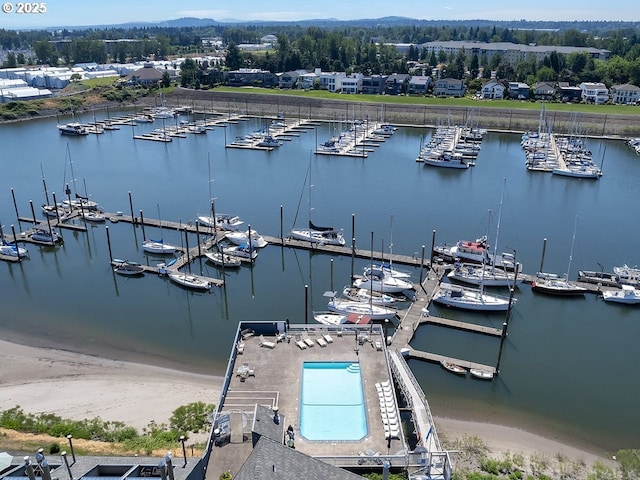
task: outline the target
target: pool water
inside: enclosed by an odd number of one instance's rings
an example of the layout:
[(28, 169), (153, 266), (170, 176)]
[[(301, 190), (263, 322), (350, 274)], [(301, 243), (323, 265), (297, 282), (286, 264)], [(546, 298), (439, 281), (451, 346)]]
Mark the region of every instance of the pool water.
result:
[(359, 363), (343, 362), (305, 362), (303, 366), (300, 402), (300, 434), (308, 440), (315, 441), (356, 441), (365, 437), (368, 433), (364, 401), (364, 396)]

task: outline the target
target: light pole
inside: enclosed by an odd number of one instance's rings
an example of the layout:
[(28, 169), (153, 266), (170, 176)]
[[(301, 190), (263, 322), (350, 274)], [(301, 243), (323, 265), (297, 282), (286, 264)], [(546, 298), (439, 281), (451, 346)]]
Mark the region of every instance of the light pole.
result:
[(68, 440), (72, 456), (73, 462), (74, 465), (76, 463), (76, 459), (73, 446), (72, 439), (72, 435), (70, 434), (69, 433), (66, 437)]
[(182, 445), (182, 449), (184, 461), (183, 469), (187, 464), (186, 452), (185, 443), (185, 436), (181, 434), (180, 438), (179, 438)]

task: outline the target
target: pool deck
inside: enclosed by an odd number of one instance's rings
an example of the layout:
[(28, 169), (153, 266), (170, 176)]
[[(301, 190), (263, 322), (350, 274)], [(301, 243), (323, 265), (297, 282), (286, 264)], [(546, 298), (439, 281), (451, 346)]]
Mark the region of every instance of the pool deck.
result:
[[(220, 408), (220, 414), (235, 411), (243, 411), (247, 422), (243, 429), (244, 438), (242, 443), (231, 443), (212, 447), (207, 469), (207, 478), (218, 478), (221, 473), (229, 470), (233, 476), (246, 460), (252, 449), (251, 433), (253, 413), (256, 404), (272, 407), (277, 406), (280, 414), (283, 418), (284, 430), (289, 425), (293, 426), (295, 433), (295, 448), (302, 453), (321, 459), (338, 466), (351, 467), (379, 465), (377, 456), (392, 455), (405, 450), (404, 432), (389, 442), (385, 436), (378, 394), (375, 384), (387, 381), (393, 383), (384, 345), (382, 331), (359, 330), (358, 335), (352, 330), (331, 328), (316, 324), (312, 325), (291, 325), (288, 331), (290, 338), (279, 339), (272, 335), (262, 337), (267, 342), (273, 342), (274, 347), (262, 345), (260, 334), (243, 340), (242, 353), (235, 354), (229, 367), (228, 387)], [(367, 436), (360, 441), (308, 441), (299, 434), (299, 407), (303, 362), (356, 362), (360, 364), (368, 431)], [(304, 331), (313, 345), (302, 350), (295, 340), (305, 338)], [(321, 346), (317, 340), (328, 332), (334, 342)], [(398, 400), (394, 390), (394, 404), (399, 419)], [(246, 374), (240, 373), (244, 364)]]

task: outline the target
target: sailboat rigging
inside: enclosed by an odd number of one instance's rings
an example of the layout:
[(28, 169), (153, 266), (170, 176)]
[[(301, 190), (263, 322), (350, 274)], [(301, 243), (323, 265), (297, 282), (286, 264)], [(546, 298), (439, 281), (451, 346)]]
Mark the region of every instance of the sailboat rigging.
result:
[(294, 226), (297, 218), (305, 187), (307, 191), (308, 221), (308, 229), (298, 229), (292, 228), (289, 235), (290, 239), (305, 241), (319, 245), (336, 245), (343, 246), (346, 244), (342, 231), (331, 227), (316, 226), (311, 219), (311, 190), (312, 186), (311, 181), (311, 156), (306, 174), (300, 199), (294, 220)]
[(174, 254), (178, 249), (178, 247), (168, 244), (164, 243), (162, 233), (162, 220), (161, 220), (159, 204), (157, 205), (159, 224), (161, 235), (160, 239), (156, 240), (150, 239), (144, 240), (142, 246), (144, 251), (148, 253), (159, 254)]
[(537, 277), (532, 283), (532, 290), (542, 293), (554, 295), (573, 296), (582, 296), (588, 291), (587, 288), (569, 282), (569, 276), (572, 260), (576, 234), (578, 216), (576, 215), (574, 223), (574, 227), (567, 271), (563, 276), (548, 273), (538, 272)]

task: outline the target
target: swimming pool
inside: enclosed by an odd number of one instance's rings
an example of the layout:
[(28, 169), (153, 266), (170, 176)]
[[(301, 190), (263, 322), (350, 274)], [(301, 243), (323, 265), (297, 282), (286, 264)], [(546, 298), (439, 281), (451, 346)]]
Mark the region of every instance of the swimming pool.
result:
[(359, 440), (366, 436), (368, 432), (364, 402), (364, 396), (359, 363), (343, 362), (305, 362), (303, 366), (300, 401), (300, 434), (308, 440), (317, 441), (354, 441)]

